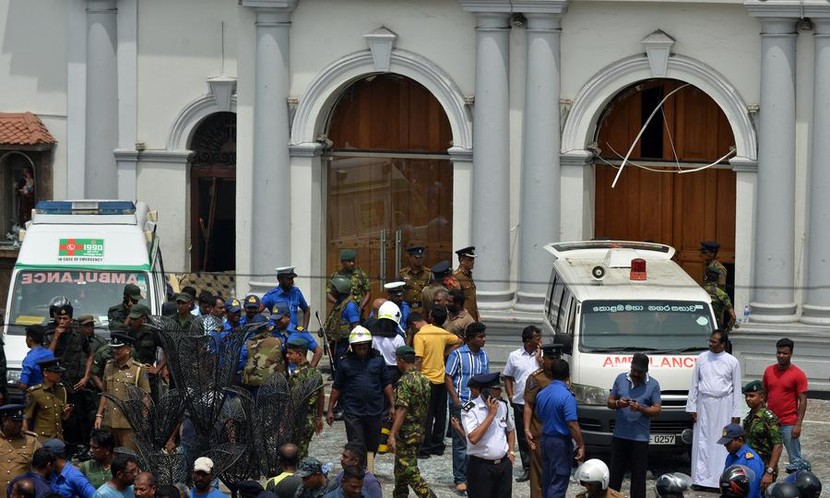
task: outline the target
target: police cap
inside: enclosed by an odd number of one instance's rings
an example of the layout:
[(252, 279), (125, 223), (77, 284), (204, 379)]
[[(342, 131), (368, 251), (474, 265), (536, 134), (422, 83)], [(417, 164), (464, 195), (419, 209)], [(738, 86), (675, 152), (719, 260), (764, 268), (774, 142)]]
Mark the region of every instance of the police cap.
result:
[(469, 381), (482, 388), (493, 387), (501, 387), (500, 375), (497, 371), (493, 373), (475, 375)]
[(713, 253), (718, 251), (720, 247), (719, 243), (715, 241), (701, 241), (700, 246), (700, 252), (708, 252)]
[(403, 295), (404, 293), (405, 282), (401, 281), (394, 281), (396, 282), (391, 282), (384, 285), (384, 289), (391, 295)]
[(717, 444), (724, 445), (736, 438), (745, 436), (745, 432), (743, 428), (740, 424), (736, 424), (732, 423), (723, 428), (722, 436), (717, 442)]
[(231, 314), (235, 314), (241, 312), (242, 306), (240, 301), (236, 298), (229, 298), (225, 303), (225, 307), (226, 313)]
[(13, 420), (22, 421), (24, 418), (24, 406), (19, 404), (7, 404), (0, 407), (0, 418), (10, 418)]
[(112, 333), (110, 339), (110, 344), (109, 344), (112, 348), (116, 348), (124, 346), (131, 346), (134, 342), (133, 338), (127, 334), (121, 333)]
[(254, 308), (259, 309), (261, 301), (259, 297), (253, 294), (252, 294), (245, 297), (244, 302), (244, 306), (247, 310), (247, 308)]
[(465, 257), (468, 258), (476, 258), (475, 250), (475, 246), (469, 246), (464, 248), (455, 251), (459, 258)]
[(563, 344), (553, 344), (549, 345), (541, 346), (543, 357), (556, 358), (561, 357), (563, 352), (564, 346)]
[(423, 256), (425, 252), (425, 247), (421, 245), (411, 245), (406, 249), (408, 253), (412, 256)]
[(60, 362), (58, 358), (50, 358), (52, 359), (42, 360), (37, 362), (37, 364), (44, 372), (46, 371), (58, 373), (62, 373), (66, 371), (66, 369), (60, 365)]
[(283, 267), (279, 267), (275, 269), (278, 278), (281, 277), (290, 277), (292, 278), (297, 276), (294, 266), (285, 266)]
[(431, 271), (435, 276), (437, 278), (441, 277), (451, 272), (451, 266), (449, 262), (445, 260), (439, 262), (432, 266)]

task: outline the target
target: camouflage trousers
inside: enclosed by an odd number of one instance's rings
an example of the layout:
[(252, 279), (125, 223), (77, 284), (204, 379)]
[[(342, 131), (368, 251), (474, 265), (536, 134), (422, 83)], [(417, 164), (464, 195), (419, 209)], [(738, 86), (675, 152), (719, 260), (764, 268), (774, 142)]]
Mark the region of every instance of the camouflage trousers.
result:
[(298, 457), (301, 459), (308, 457), (308, 450), (312, 437), (315, 433), (316, 421), (312, 415), (302, 427), (300, 431), (298, 446)]
[(408, 498), (410, 486), (418, 498), (435, 498), (436, 496), (424, 480), (417, 465), (417, 454), (420, 444), (420, 439), (406, 441), (402, 439), (397, 444), (395, 456), (394, 474), (395, 484), (393, 492), (393, 498)]

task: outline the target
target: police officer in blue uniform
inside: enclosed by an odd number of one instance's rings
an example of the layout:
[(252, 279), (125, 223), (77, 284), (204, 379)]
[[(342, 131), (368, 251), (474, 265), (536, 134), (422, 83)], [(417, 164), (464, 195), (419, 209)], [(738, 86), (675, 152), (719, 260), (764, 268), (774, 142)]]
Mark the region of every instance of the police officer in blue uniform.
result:
[(279, 285), (269, 291), (263, 296), (261, 301), (264, 306), (270, 310), (280, 302), (286, 302), (289, 308), (291, 315), (291, 325), (298, 326), (297, 316), (297, 312), (300, 308), (303, 312), (303, 320), (302, 327), (307, 330), (310, 318), (310, 308), (305, 299), (300, 289), (294, 286), (294, 279), (297, 276), (294, 265), (276, 268), (277, 277)]
[(543, 425), (541, 442), (543, 466), (541, 489), (544, 496), (565, 496), (570, 477), (574, 454), (572, 439), (577, 445), (576, 460), (581, 462), (585, 453), (583, 440), (577, 419), (577, 402), (567, 383), (569, 376), (569, 365), (564, 359), (556, 359), (551, 367), (553, 382), (537, 394), (534, 412)]
[(474, 396), (461, 409), (462, 424), (467, 438), (467, 454), (469, 459), (467, 469), (468, 496), (475, 497), (509, 498), (512, 493), (512, 470), (515, 457), (515, 424), (511, 417), (507, 402), (500, 398), (501, 390), (500, 373), (474, 375), (468, 384), (472, 392), (478, 391), (478, 396)]
[(755, 474), (750, 486), (750, 492), (747, 498), (761, 498), (761, 481), (765, 471), (765, 466), (761, 458), (756, 451), (745, 442), (745, 432), (743, 428), (740, 424), (729, 424), (723, 429), (722, 437), (718, 440), (718, 444), (724, 445), (729, 453), (726, 458), (725, 464), (725, 468), (735, 465), (742, 465), (751, 469)]
[(244, 297), (243, 304), (244, 313), (240, 320), (240, 326), (253, 323), (267, 322), (268, 318), (261, 311), (261, 301), (259, 297), (253, 294)]

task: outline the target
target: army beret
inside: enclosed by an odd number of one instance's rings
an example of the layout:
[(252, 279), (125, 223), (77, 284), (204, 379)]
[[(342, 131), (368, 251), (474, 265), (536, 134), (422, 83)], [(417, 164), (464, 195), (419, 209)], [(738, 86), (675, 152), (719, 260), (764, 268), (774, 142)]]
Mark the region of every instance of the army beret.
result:
[(407, 357), (409, 356), (414, 357), (416, 353), (413, 347), (409, 346), (399, 346), (395, 351), (396, 357)]
[(130, 310), (129, 317), (133, 319), (143, 317), (147, 317), (151, 315), (150, 309), (146, 306), (142, 304), (134, 304)]
[(353, 261), (355, 260), (357, 255), (357, 251), (354, 249), (344, 249), (340, 251), (340, 260), (343, 261)]
[(305, 348), (307, 349), (309, 344), (307, 340), (301, 337), (293, 337), (288, 339), (287, 343), (286, 343), (288, 347), (294, 347)]
[(475, 246), (469, 246), (455, 251), (459, 258), (461, 257), (474, 258), (476, 257), (475, 252)]
[(759, 380), (754, 380), (749, 382), (743, 387), (742, 392), (743, 394), (760, 392), (764, 392), (763, 383)]

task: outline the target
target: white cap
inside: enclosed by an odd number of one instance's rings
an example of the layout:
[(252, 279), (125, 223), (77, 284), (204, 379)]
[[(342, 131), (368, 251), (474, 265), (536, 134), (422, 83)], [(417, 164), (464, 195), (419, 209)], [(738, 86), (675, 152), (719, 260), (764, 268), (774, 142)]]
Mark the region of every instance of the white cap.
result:
[(406, 286), (406, 282), (402, 281), (393, 281), (395, 282), (391, 282), (384, 285), (384, 289), (388, 291), (394, 290), (401, 289)]
[(199, 457), (194, 461), (193, 471), (199, 471), (207, 473), (211, 473), (214, 466), (214, 462), (210, 458), (206, 457)]

